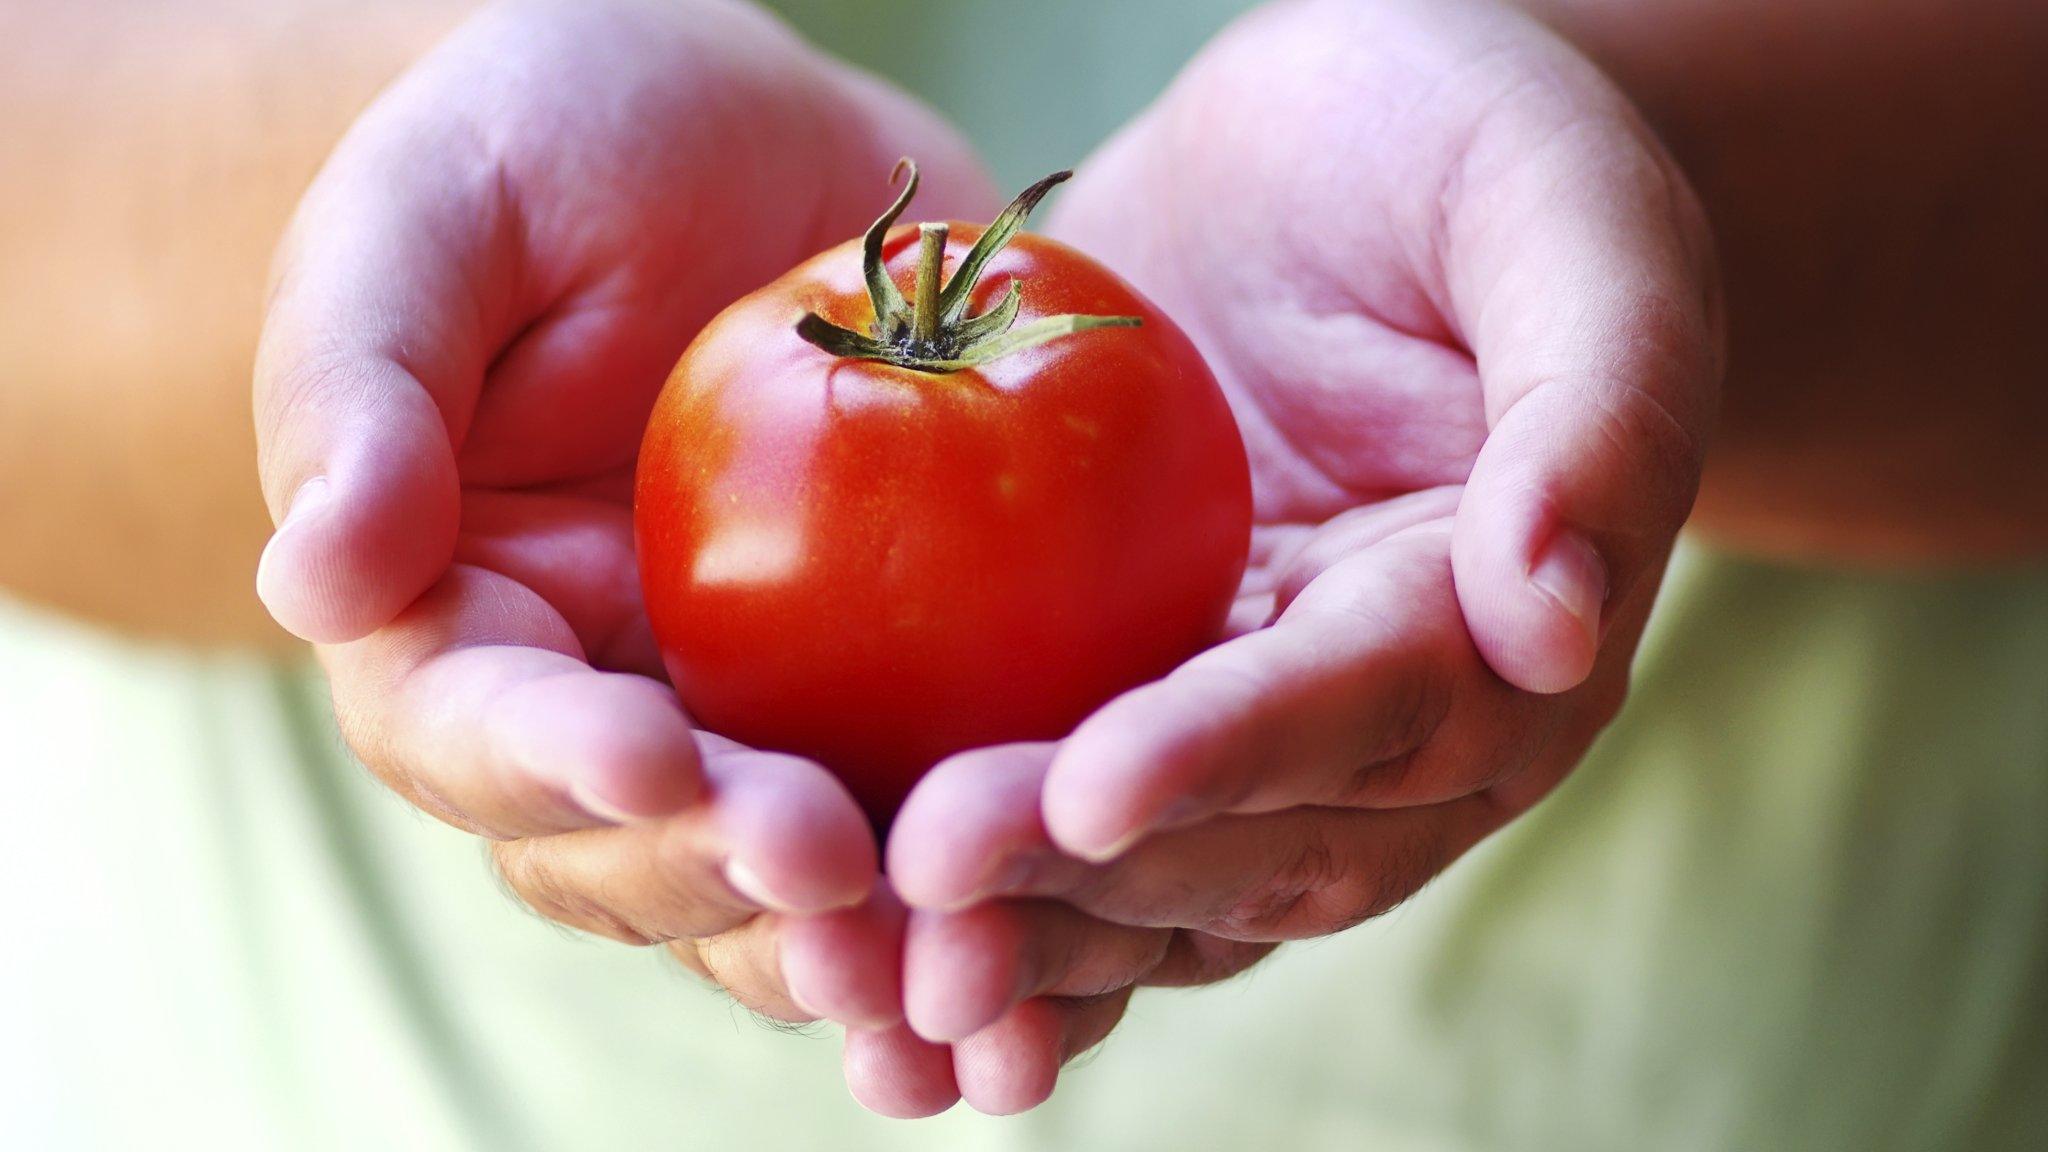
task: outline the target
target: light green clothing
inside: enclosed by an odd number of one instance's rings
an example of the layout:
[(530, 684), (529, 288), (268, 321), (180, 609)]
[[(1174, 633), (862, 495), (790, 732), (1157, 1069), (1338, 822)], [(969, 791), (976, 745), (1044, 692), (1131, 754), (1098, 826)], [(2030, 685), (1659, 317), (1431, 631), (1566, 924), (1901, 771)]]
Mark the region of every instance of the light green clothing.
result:
[(1691, 552), (1677, 562), (1626, 712), (1560, 792), (1395, 913), (1330, 941), (1286, 947), (1247, 978), (1205, 991), (1140, 994), (1121, 1030), (1036, 1113), (1003, 1122), (957, 1110), (933, 1122), (893, 1123), (862, 1114), (839, 1085), (833, 1036), (789, 1036), (759, 1025), (656, 952), (569, 937), (496, 892), (478, 843), (413, 812), (344, 761), (316, 678), (303, 670), (147, 650), (0, 606), (0, 722), (13, 820), (0, 848), (10, 898), (9, 975), (0, 984), (0, 1148), (47, 1149), (978, 1149), (1817, 1150), (2040, 1148), (2048, 1107), (2048, 572), (1935, 580), (1853, 577), (1779, 569)]

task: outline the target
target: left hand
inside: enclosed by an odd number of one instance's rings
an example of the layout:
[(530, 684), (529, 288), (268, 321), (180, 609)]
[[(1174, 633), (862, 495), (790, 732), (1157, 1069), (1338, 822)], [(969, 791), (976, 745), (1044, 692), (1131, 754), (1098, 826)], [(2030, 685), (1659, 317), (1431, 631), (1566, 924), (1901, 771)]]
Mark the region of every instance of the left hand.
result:
[(1092, 160), (1063, 202), (1055, 231), (1116, 267), (1187, 325), (1231, 395), (1252, 456), (1260, 525), (1234, 635), (1162, 680), (1113, 700), (1059, 744), (982, 749), (951, 758), (919, 784), (891, 831), (886, 870), (910, 906), (903, 988), (909, 1029), (889, 1052), (848, 1051), (856, 1087), (939, 1079), (984, 1112), (1027, 1109), (1049, 1095), (1060, 1065), (1113, 1028), (1134, 985), (1204, 982), (1241, 970), (1279, 941), (1333, 933), (1388, 909), (1555, 787), (1622, 703), (1631, 657), (1696, 485), (1719, 375), (1718, 304), (1706, 224), (1684, 180), (1622, 98), (1590, 65), (1524, 15), (1486, 2), (1279, 5), (1240, 23), (1201, 56), (1158, 104)]
[(507, 886), (548, 919), (635, 945), (661, 944), (751, 1009), (786, 1020), (826, 1017), (859, 1031), (897, 1026), (903, 910), (881, 883), (873, 829), (844, 785), (814, 761), (745, 748), (695, 727), (664, 678), (636, 579), (629, 498), (634, 463), (655, 394), (693, 332), (735, 297), (864, 224), (880, 178), (906, 149), (924, 158), (936, 209), (978, 216), (993, 195), (964, 141), (924, 107), (809, 48), (772, 17), (736, 0), (511, 0), (490, 6), (407, 72), (351, 130), (308, 193), (281, 251), (257, 368), (256, 407), (264, 486), (280, 524), (256, 577), (278, 622), (318, 645), (346, 743), (373, 772), (419, 809), (488, 839)]

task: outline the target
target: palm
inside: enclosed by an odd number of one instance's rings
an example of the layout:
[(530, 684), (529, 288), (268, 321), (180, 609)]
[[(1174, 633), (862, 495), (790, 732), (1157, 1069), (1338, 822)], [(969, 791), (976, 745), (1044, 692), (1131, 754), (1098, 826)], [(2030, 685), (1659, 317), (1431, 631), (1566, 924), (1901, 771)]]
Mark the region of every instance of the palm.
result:
[[(1054, 230), (1128, 276), (1190, 329), (1233, 401), (1253, 463), (1258, 521), (1269, 529), (1300, 529), (1359, 506), (1466, 479), (1487, 432), (1485, 400), (1475, 362), (1442, 304), (1449, 298), (1443, 267), (1410, 225), (1429, 206), (1414, 202), (1441, 187), (1462, 160), (1458, 143), (1470, 135), (1451, 110), (1419, 104), (1409, 92), (1374, 87), (1324, 117), (1303, 117), (1303, 99), (1329, 104), (1329, 79), (1312, 59), (1304, 71), (1276, 81), (1270, 59), (1244, 61), (1225, 47), (1200, 60), (1161, 103), (1094, 157), (1059, 206)], [(1243, 83), (1233, 70), (1256, 66), (1259, 82)], [(1256, 21), (1235, 36), (1256, 36)]]
[[(1124, 273), (1188, 327), (1230, 395), (1252, 458), (1262, 559), (1283, 560), (1339, 515), (1448, 485), (1445, 507), (1459, 506), (1457, 590), (1486, 661), (1512, 683), (1551, 692), (1580, 682), (1601, 650), (1627, 651), (1633, 640), (1610, 646), (1524, 584), (1573, 503), (1583, 531), (1611, 532), (1609, 604), (1625, 625), (1640, 614), (1691, 490), (1687, 469), (1711, 395), (1711, 356), (1700, 307), (1713, 308), (1706, 235), (1690, 197), (1651, 138), (1596, 72), (1533, 24), (1480, 6), (1393, 2), (1379, 5), (1311, 4), (1262, 10), (1218, 39), (1156, 104), (1093, 158), (1060, 205), (1054, 229)], [(1572, 476), (1643, 474), (1659, 483), (1586, 495), (1566, 490)], [(1602, 614), (1596, 588), (1566, 606), (1581, 619)]]

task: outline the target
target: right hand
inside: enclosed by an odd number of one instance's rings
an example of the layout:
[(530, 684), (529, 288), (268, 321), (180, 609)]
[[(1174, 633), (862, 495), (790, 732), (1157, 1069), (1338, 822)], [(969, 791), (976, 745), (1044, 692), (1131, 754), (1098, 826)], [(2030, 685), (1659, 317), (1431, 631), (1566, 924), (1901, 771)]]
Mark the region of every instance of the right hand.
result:
[(735, 4), (538, 3), (491, 8), (412, 69), (356, 124), (308, 193), (281, 250), (254, 391), (264, 492), (277, 526), (257, 577), (261, 597), (282, 626), (319, 646), (347, 743), (391, 788), (435, 817), (493, 839), (498, 866), (521, 896), (549, 918), (635, 944), (663, 942), (754, 1010), (790, 1021), (824, 1016), (849, 1025), (861, 1042), (848, 1058), (855, 1094), (884, 1111), (924, 1111), (951, 1101), (899, 1100), (860, 1072), (946, 1058), (900, 1026), (901, 908), (879, 882), (874, 835), (845, 788), (819, 765), (695, 733), (666, 683), (641, 605), (633, 551), (630, 482), (643, 424), (666, 373), (697, 329), (730, 300), (866, 226), (898, 155), (921, 160), (934, 213), (984, 219), (998, 203), (986, 177), (953, 131), (902, 95), (813, 52), (769, 18)]

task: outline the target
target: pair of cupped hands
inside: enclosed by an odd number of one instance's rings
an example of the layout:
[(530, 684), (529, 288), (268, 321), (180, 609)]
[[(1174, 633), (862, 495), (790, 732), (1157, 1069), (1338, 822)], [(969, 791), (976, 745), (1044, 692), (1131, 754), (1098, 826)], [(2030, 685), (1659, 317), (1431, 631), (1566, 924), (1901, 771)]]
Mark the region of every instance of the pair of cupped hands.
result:
[(667, 685), (638, 595), (629, 484), (645, 418), (667, 372), (698, 328), (727, 303), (871, 221), (899, 155), (923, 165), (922, 218), (988, 221), (1003, 200), (959, 136), (931, 112), (737, 3), (561, 3), (489, 9), (410, 71), (356, 124), (308, 194), (280, 253), (255, 384), (263, 485), (279, 525), (258, 573), (261, 594), (281, 624), (320, 647), (347, 743), (388, 784), (421, 809), (487, 838), (511, 887), (548, 918), (634, 944), (659, 943), (765, 1016), (844, 1024), (846, 1079), (865, 1106), (893, 1115), (1026, 1109), (1048, 1097), (1061, 1066), (1112, 1030), (1136, 986), (1212, 983), (1256, 963), (1280, 941), (1334, 933), (1391, 907), (1555, 787), (1622, 702), (1631, 656), (1697, 481), (1719, 375), (1719, 318), (1708, 230), (1685, 181), (1620, 94), (1568, 46), (1513, 9), (1464, 0), (1279, 3), (1226, 31), (1152, 106), (1081, 166), (1046, 228), (1122, 273), (1190, 331), (1229, 394), (1251, 454), (1257, 515), (1252, 561), (1228, 635), (1167, 677), (1109, 702), (1063, 741), (973, 749), (939, 764), (908, 799), (882, 845), (845, 789), (823, 766), (696, 731)]

